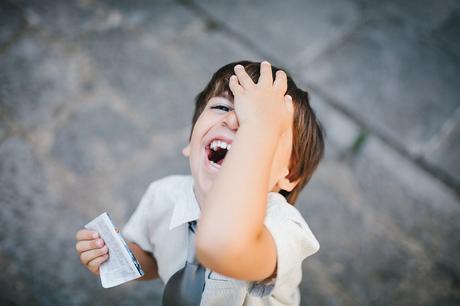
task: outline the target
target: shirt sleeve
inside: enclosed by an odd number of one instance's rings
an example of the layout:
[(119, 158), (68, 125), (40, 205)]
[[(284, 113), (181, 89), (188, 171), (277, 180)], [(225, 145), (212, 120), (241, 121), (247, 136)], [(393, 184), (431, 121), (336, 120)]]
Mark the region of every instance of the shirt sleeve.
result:
[(264, 297), (285, 286), (290, 286), (297, 287), (301, 281), (302, 273), (301, 266), (304, 259), (319, 251), (319, 244), (309, 227), (299, 212), (293, 207), (287, 207), (277, 206), (279, 207), (269, 208), (265, 221), (265, 225), (273, 237), (276, 246), (277, 258), (277, 262), (276, 271), (272, 277), (261, 282), (254, 282), (249, 285), (249, 294), (255, 296)]
[(152, 183), (144, 194), (138, 206), (124, 227), (122, 233), (126, 240), (133, 242), (140, 246), (144, 251), (153, 252), (153, 249), (149, 239), (149, 230), (148, 225), (149, 215), (151, 212), (154, 199), (155, 189), (155, 183)]

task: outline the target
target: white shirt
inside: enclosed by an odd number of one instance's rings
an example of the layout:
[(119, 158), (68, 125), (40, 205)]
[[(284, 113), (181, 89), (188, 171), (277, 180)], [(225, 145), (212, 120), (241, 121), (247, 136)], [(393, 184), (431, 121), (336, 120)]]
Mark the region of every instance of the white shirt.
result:
[[(299, 286), (302, 276), (301, 264), (304, 259), (318, 251), (319, 244), (306, 222), (296, 208), (288, 203), (284, 197), (278, 193), (270, 192), (268, 196), (268, 202), (266, 215), (264, 223), (273, 237), (277, 252), (277, 273), (274, 279), (260, 283), (233, 279), (206, 269), (205, 288), (202, 295), (201, 305), (237, 306), (246, 305), (256, 306), (261, 305), (300, 305), (300, 297)], [(193, 177), (185, 176), (170, 176), (154, 182), (149, 186), (140, 203), (123, 230), (123, 234), (127, 240), (137, 243), (144, 250), (152, 253), (157, 261), (159, 277), (165, 284), (176, 271), (185, 266), (189, 237), (188, 222), (199, 219), (200, 209), (193, 191)]]

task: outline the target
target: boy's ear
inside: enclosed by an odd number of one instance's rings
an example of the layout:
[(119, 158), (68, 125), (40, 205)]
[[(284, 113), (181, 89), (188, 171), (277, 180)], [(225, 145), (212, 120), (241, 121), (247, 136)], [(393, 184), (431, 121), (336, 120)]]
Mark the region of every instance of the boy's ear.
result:
[(299, 181), (301, 179), (294, 180), (296, 181), (291, 181), (287, 178), (289, 175), (289, 171), (287, 168), (284, 176), (278, 179), (277, 183), (277, 187), (278, 185), (279, 189), (284, 190), (288, 192), (292, 191)]
[(280, 189), (283, 190), (288, 191), (288, 192), (292, 191), (297, 184), (299, 180), (293, 181), (292, 182), (287, 179), (287, 177), (284, 177), (280, 179), (277, 184)]
[(186, 147), (185, 146), (182, 150), (182, 154), (186, 157), (190, 157), (190, 142), (189, 142)]

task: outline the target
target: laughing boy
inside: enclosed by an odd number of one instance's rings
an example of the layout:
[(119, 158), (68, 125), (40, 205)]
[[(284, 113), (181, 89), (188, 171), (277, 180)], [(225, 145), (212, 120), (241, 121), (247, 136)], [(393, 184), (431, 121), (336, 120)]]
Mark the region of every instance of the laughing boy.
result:
[[(300, 89), (286, 73), (265, 62), (261, 63), (243, 61), (229, 64), (219, 69), (202, 92), (197, 96), (192, 131), (188, 145), (183, 151), (190, 161), (191, 176), (170, 176), (152, 183), (122, 232), (145, 272), (143, 279), (160, 278), (166, 285), (162, 305), (300, 305), (299, 285), (302, 277), (301, 262), (319, 249), (319, 244), (304, 219), (294, 206), (300, 192), (309, 180), (324, 154), (323, 131), (309, 103), (308, 93)], [(77, 248), (81, 262), (92, 272), (98, 275), (99, 267), (109, 256), (107, 247), (97, 233), (81, 229), (77, 234)]]

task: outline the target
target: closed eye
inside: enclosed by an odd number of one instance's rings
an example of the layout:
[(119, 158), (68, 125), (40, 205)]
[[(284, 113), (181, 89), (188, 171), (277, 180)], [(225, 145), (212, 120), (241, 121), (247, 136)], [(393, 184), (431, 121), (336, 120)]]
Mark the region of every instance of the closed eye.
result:
[(225, 105), (214, 105), (216, 106), (212, 106), (211, 109), (216, 109), (226, 112), (228, 112), (232, 110), (231, 108)]

